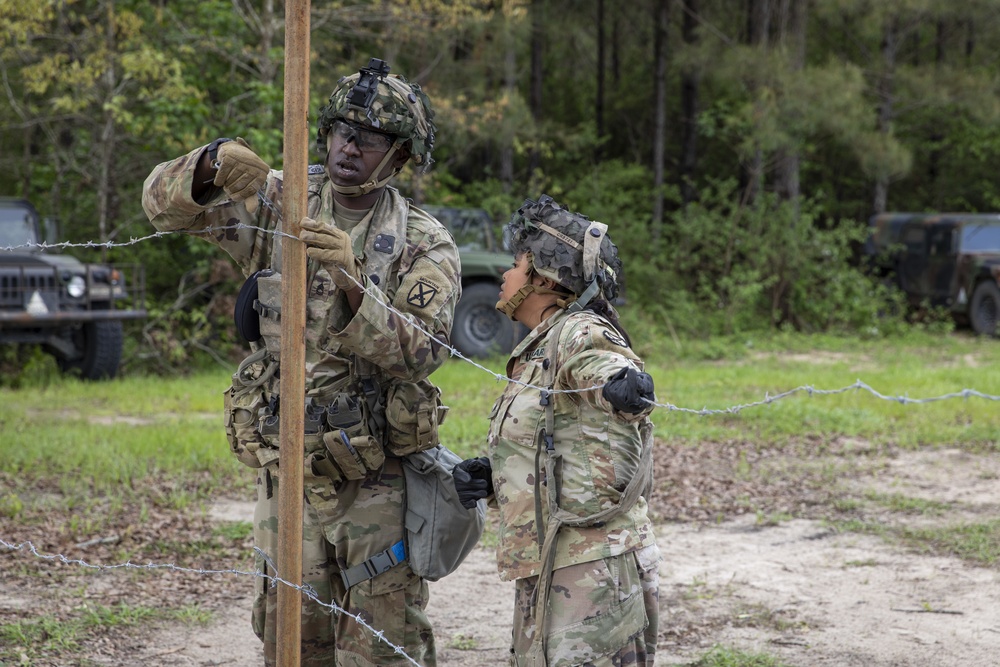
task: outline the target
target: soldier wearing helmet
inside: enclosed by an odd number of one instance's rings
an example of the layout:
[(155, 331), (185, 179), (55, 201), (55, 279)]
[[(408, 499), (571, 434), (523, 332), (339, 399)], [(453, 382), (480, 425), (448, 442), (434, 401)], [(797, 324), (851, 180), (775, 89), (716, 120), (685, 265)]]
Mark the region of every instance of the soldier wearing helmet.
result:
[(536, 201), (528, 200), (514, 213), (504, 232), (515, 262), (505, 274), (497, 309), (533, 329), (513, 351), (507, 365), (508, 385), (494, 407), (487, 442), (487, 455), (460, 463), (453, 474), (459, 497), (470, 505), (484, 497), (500, 510), (498, 568), (502, 579), (516, 581), (511, 653), (514, 665), (654, 665), (658, 619), (658, 550), (645, 503), (652, 479), (652, 425), (648, 417), (655, 398), (652, 378), (646, 372), (612, 306), (622, 279), (622, 264), (605, 225), (563, 208), (546, 195)]
[[(308, 167), (307, 216), (301, 223), (307, 255), (306, 387), (303, 554), (303, 582), (318, 598), (302, 597), (302, 665), (381, 665), (402, 663), (397, 647), (422, 665), (435, 665), (434, 637), (424, 610), (428, 600), (428, 584), (409, 567), (404, 539), (405, 483), (399, 458), (439, 445), (438, 426), (446, 411), (437, 388), (426, 378), (444, 362), (460, 287), (458, 250), (442, 224), (399, 194), (389, 183), (410, 160), (425, 168), (431, 162), (435, 129), (430, 102), (419, 86), (391, 73), (385, 62), (373, 58), (366, 68), (341, 79), (319, 115), (317, 142), (324, 164)], [(279, 373), (281, 354), (281, 172), (272, 170), (242, 139), (221, 138), (155, 168), (144, 184), (143, 207), (157, 230), (191, 230), (231, 255), (248, 278), (237, 301), (235, 324), (252, 351), (233, 375), (233, 384), (225, 393), (225, 428), (233, 455), (256, 471), (258, 496), (254, 519), (259, 571), (273, 577), (277, 554), (278, 436), (281, 413)], [(276, 587), (257, 579), (252, 626), (264, 643), (265, 664), (276, 660)], [(362, 618), (379, 632), (377, 636), (345, 613), (330, 614), (331, 603)]]

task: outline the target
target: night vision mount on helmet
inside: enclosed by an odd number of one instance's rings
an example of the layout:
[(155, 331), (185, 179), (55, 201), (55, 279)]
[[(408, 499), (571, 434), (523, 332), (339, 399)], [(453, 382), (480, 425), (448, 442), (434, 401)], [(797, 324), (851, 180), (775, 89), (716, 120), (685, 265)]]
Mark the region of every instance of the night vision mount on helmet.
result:
[(367, 182), (360, 186), (343, 187), (334, 185), (337, 191), (349, 196), (359, 196), (385, 185), (399, 171), (395, 169), (389, 177), (379, 180), (378, 175), (393, 158), (401, 146), (407, 145), (412, 160), (425, 168), (430, 165), (436, 129), (433, 119), (434, 114), (428, 98), (417, 84), (410, 83), (402, 76), (389, 74), (390, 64), (373, 57), (369, 63), (356, 74), (342, 78), (330, 96), (328, 104), (319, 111), (317, 147), (322, 156), (327, 154), (332, 126), (336, 120), (341, 120), (388, 135), (394, 142)]
[[(572, 311), (582, 309), (594, 299), (600, 297), (611, 303), (618, 294), (622, 265), (616, 246), (607, 235), (607, 225), (563, 208), (548, 195), (542, 195), (538, 201), (527, 199), (512, 216), (504, 231), (505, 244), (516, 256), (528, 254), (531, 268), (537, 273), (554, 281), (571, 292), (573, 296), (557, 301), (559, 305)], [(499, 302), (496, 307), (511, 317), (513, 311), (531, 291), (548, 292), (545, 288), (527, 285), (509, 300)]]

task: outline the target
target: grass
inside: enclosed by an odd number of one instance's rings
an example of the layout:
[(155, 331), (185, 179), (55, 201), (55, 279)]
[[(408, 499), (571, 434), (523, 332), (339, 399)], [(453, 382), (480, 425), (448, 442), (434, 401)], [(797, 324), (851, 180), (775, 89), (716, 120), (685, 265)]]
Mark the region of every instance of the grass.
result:
[[(47, 517), (53, 510), (69, 515), (58, 533), (70, 543), (108, 534), (112, 519), (127, 515), (138, 526), (167, 509), (198, 508), (209, 496), (252, 497), (253, 473), (230, 457), (221, 422), (222, 392), (229, 384), (232, 368), (213, 368), (174, 378), (126, 377), (109, 382), (86, 383), (49, 375), (16, 389), (0, 389), (0, 521), (23, 530), (50, 530)], [(729, 337), (700, 341), (662, 341), (646, 354), (647, 369), (655, 378), (658, 402), (685, 408), (719, 410), (757, 401), (797, 387), (836, 389), (862, 380), (883, 394), (934, 397), (971, 388), (993, 396), (1000, 395), (1000, 377), (990, 371), (1000, 363), (1000, 342), (955, 334), (937, 336), (914, 334), (904, 339), (876, 340), (779, 334), (768, 338)], [(910, 406), (880, 399), (865, 391), (852, 390), (835, 395), (800, 394), (730, 414), (697, 414), (660, 408), (652, 414), (659, 439), (692, 447), (706, 441), (822, 447), (836, 440), (857, 440), (858, 450), (888, 444), (908, 448), (940, 446), (978, 452), (996, 452), (1000, 418), (997, 402), (981, 398), (951, 399)], [(484, 361), (485, 371), (452, 358), (432, 376), (451, 411), (441, 430), (442, 441), (465, 458), (485, 453), (490, 409), (503, 390), (504, 358)], [(923, 552), (952, 555), (990, 566), (1000, 559), (1000, 521), (915, 528), (855, 519), (836, 523), (839, 529), (879, 535)], [(77, 646), (89, 627), (146, 623), (144, 608), (92, 608), (0, 624), (0, 646), (31, 646), (31, 660)], [(250, 538), (250, 523), (236, 522), (217, 527), (209, 537), (178, 541), (168, 534), (152, 545), (157, 560), (196, 559)], [(876, 505), (896, 515), (919, 514), (939, 517), (950, 505), (874, 491), (862, 497), (836, 499), (836, 509), (850, 511)], [(776, 658), (716, 646), (691, 667), (781, 667)], [(775, 511), (757, 512), (758, 523), (769, 526), (789, 519), (791, 515)], [(176, 610), (158, 612), (191, 622), (204, 622), (204, 611)], [(736, 476), (751, 481), (759, 473), (745, 457), (736, 462)], [(694, 581), (689, 594), (711, 595)], [(857, 560), (844, 567), (864, 567), (872, 563)], [(495, 532), (490, 529), (483, 543), (495, 543)], [(831, 485), (843, 473), (830, 468)], [(750, 620), (764, 622), (759, 613)]]
[(890, 542), (896, 542), (916, 552), (934, 555), (953, 556), (979, 566), (993, 566), (1000, 562), (1000, 520), (996, 520), (978, 523), (954, 523), (941, 526), (915, 528), (902, 525), (894, 525), (857, 519), (833, 522), (837, 529), (846, 532), (855, 532), (877, 536)]
[[(999, 342), (956, 334), (938, 336), (914, 335), (906, 339), (868, 341), (825, 337), (781, 336), (765, 341), (729, 339), (730, 357), (721, 360), (675, 359), (667, 361), (655, 356), (647, 359), (647, 369), (656, 381), (658, 402), (683, 408), (721, 410), (758, 401), (798, 387), (831, 390), (847, 387), (860, 380), (882, 394), (916, 399), (935, 397), (971, 388), (994, 396), (1000, 395), (1000, 378), (988, 370), (1000, 361)], [(707, 439), (721, 441), (737, 438), (778, 443), (802, 436), (865, 438), (877, 444), (889, 442), (906, 447), (960, 442), (962, 446), (995, 449), (1000, 415), (996, 402), (980, 398), (956, 399), (923, 404), (906, 404), (883, 400), (860, 388), (835, 395), (810, 395), (806, 390), (766, 405), (745, 408), (737, 414), (701, 415), (663, 409), (653, 412), (658, 436), (694, 443)]]
[(95, 605), (83, 605), (62, 616), (46, 615), (27, 620), (21, 620), (0, 624), (0, 659), (6, 657), (17, 658), (21, 664), (36, 664), (37, 660), (45, 659), (45, 664), (58, 664), (49, 661), (80, 651), (83, 643), (93, 640), (88, 632), (96, 628), (121, 627), (137, 627), (160, 621), (176, 620), (193, 625), (204, 625), (213, 618), (210, 613), (196, 606), (166, 611), (149, 607), (120, 604), (111, 606)]
[(695, 662), (688, 665), (688, 667), (787, 667), (786, 663), (782, 662), (777, 658), (766, 654), (750, 653), (729, 647), (715, 646)]
[[(246, 482), (245, 469), (230, 457), (221, 426), (222, 395), (232, 369), (219, 368), (176, 378), (131, 377), (100, 383), (60, 380), (40, 386), (0, 390), (0, 472), (61, 475), (71, 487), (76, 479), (90, 488), (119, 488), (150, 476), (207, 473), (215, 487)], [(969, 388), (994, 396), (1000, 395), (1000, 376), (987, 370), (1000, 364), (1000, 342), (956, 334), (873, 341), (783, 334), (761, 340), (744, 338), (712, 339), (712, 349), (726, 351), (725, 359), (706, 359), (697, 351), (708, 342), (688, 341), (685, 354), (677, 356), (666, 341), (658, 352), (647, 356), (647, 369), (655, 379), (658, 402), (684, 408), (721, 410), (757, 401), (797, 387), (837, 390), (861, 379), (881, 393), (916, 398), (935, 397)], [(698, 415), (659, 407), (653, 414), (657, 437), (694, 444), (705, 440), (726, 441), (784, 442), (794, 439), (860, 438), (907, 447), (957, 444), (967, 449), (995, 450), (1000, 429), (1000, 414), (996, 402), (980, 398), (954, 399), (910, 406), (880, 399), (861, 389), (834, 395), (810, 395), (806, 392), (732, 414)], [(454, 358), (432, 375), (451, 410), (441, 430), (442, 441), (464, 457), (484, 453), (490, 408), (505, 386), (494, 374), (503, 374), (505, 359), (485, 361), (486, 372)]]
[[(677, 357), (666, 340), (657, 351), (646, 356), (646, 370), (654, 377), (658, 403), (693, 410), (723, 410), (758, 401), (798, 387), (831, 390), (851, 386), (859, 379), (883, 395), (929, 398), (969, 389), (1000, 397), (1000, 377), (988, 370), (1000, 362), (1000, 342), (957, 334), (934, 336), (916, 333), (905, 339), (865, 341), (860, 339), (780, 334), (763, 340), (734, 337), (705, 341), (684, 341), (684, 353)], [(696, 444), (702, 441), (748, 440), (758, 442), (786, 442), (793, 439), (813, 438), (822, 443), (840, 437), (869, 439), (874, 444), (890, 443), (906, 447), (959, 444), (968, 449), (995, 450), (1000, 429), (1000, 413), (996, 402), (974, 396), (912, 405), (881, 399), (865, 390), (855, 389), (831, 396), (803, 391), (766, 405), (745, 408), (734, 414), (698, 414), (658, 407), (653, 414), (657, 438)], [(465, 455), (484, 452), (490, 406), (504, 388), (493, 376), (453, 359), (433, 375), (452, 411), (441, 431), (448, 445)], [(727, 353), (723, 358), (707, 358), (698, 351), (710, 347)], [(504, 359), (484, 363), (492, 372), (503, 372)]]

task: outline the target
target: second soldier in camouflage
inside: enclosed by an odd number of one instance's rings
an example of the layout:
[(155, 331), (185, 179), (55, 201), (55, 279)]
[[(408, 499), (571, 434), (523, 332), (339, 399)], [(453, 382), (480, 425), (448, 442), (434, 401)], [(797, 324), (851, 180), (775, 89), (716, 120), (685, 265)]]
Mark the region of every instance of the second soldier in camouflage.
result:
[(658, 552), (645, 498), (651, 479), (651, 423), (653, 386), (609, 302), (616, 296), (622, 266), (604, 225), (568, 211), (544, 195), (538, 202), (527, 200), (507, 225), (507, 240), (514, 253), (515, 264), (506, 272), (497, 308), (533, 330), (512, 353), (506, 368), (511, 381), (492, 409), (487, 456), (464, 461), (455, 472), (456, 489), (469, 502), (485, 497), (500, 511), (498, 566), (502, 580), (515, 580), (515, 604), (510, 665), (617, 667), (654, 664), (658, 618)]

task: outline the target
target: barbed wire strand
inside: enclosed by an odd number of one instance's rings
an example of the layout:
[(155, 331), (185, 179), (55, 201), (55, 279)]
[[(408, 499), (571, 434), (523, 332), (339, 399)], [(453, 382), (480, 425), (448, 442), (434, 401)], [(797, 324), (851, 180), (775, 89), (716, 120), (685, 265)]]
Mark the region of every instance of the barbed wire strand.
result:
[[(8, 543), (0, 537), (0, 547), (9, 551), (25, 551), (40, 559), (99, 571), (130, 570), (162, 570), (173, 571), (187, 574), (251, 576), (269, 581), (271, 586), (281, 584), (298, 591), (332, 613), (347, 615), (373, 634), (372, 635), (392, 648), (395, 653), (401, 656), (416, 667), (420, 667), (419, 663), (409, 656), (402, 647), (396, 645), (386, 638), (383, 630), (377, 630), (359, 616), (351, 613), (334, 603), (327, 603), (318, 598), (313, 588), (307, 584), (300, 586), (278, 577), (256, 571), (250, 572), (231, 568), (227, 569), (202, 569), (185, 567), (170, 563), (166, 564), (148, 563), (144, 565), (128, 562), (111, 565), (90, 563), (81, 559), (71, 558), (61, 554), (48, 554), (40, 552), (31, 541), (27, 541), (16, 544)], [(254, 550), (265, 558), (273, 569), (273, 563), (260, 548), (254, 547)]]
[(906, 405), (913, 404), (925, 404), (944, 400), (961, 398), (966, 399), (975, 397), (993, 401), (1000, 401), (1000, 396), (991, 395), (972, 389), (966, 389), (937, 396), (922, 398), (913, 398), (903, 395), (886, 395), (879, 392), (858, 378), (855, 383), (838, 389), (818, 389), (810, 385), (804, 385), (773, 395), (767, 393), (762, 400), (737, 405), (722, 409), (695, 409), (679, 407), (669, 403), (660, 403), (646, 399), (647, 403), (669, 410), (700, 415), (737, 414), (745, 409), (770, 404), (803, 392), (811, 396), (816, 395), (832, 395), (845, 393), (852, 390), (863, 390), (880, 399)]
[[(736, 414), (745, 409), (769, 404), (801, 392), (825, 395), (843, 393), (852, 389), (862, 389), (881, 399), (902, 404), (920, 404), (956, 398), (977, 397), (996, 401), (1000, 398), (971, 389), (967, 389), (938, 396), (919, 399), (881, 394), (859, 379), (853, 384), (839, 389), (823, 390), (808, 386), (802, 386), (773, 395), (767, 395), (761, 400), (720, 409), (694, 409), (642, 399), (654, 406), (672, 411), (703, 415)], [(577, 389), (554, 389), (531, 384), (494, 371), (467, 357), (454, 347), (430, 332), (410, 314), (404, 313), (382, 299), (385, 295), (381, 292), (366, 286), (345, 271), (340, 269), (358, 288), (371, 297), (383, 308), (400, 318), (409, 326), (420, 332), (441, 347), (448, 350), (449, 356), (456, 358), (492, 376), (497, 383), (504, 382), (515, 384), (550, 394), (578, 394), (603, 389), (605, 383)], [(32, 247), (47, 249), (74, 247), (89, 248), (101, 248), (124, 247), (173, 234), (182, 234), (192, 236), (204, 236), (216, 232), (245, 229), (301, 241), (298, 237), (276, 229), (270, 229), (239, 222), (229, 225), (209, 227), (197, 230), (176, 230), (160, 231), (141, 237), (132, 237), (129, 241), (100, 243), (91, 241), (80, 243), (65, 242), (53, 244), (44, 243), (2, 247), (0, 251)], [(260, 189), (257, 193), (258, 200), (281, 220), (281, 211)], [(230, 204), (232, 200), (227, 200), (207, 210)]]

